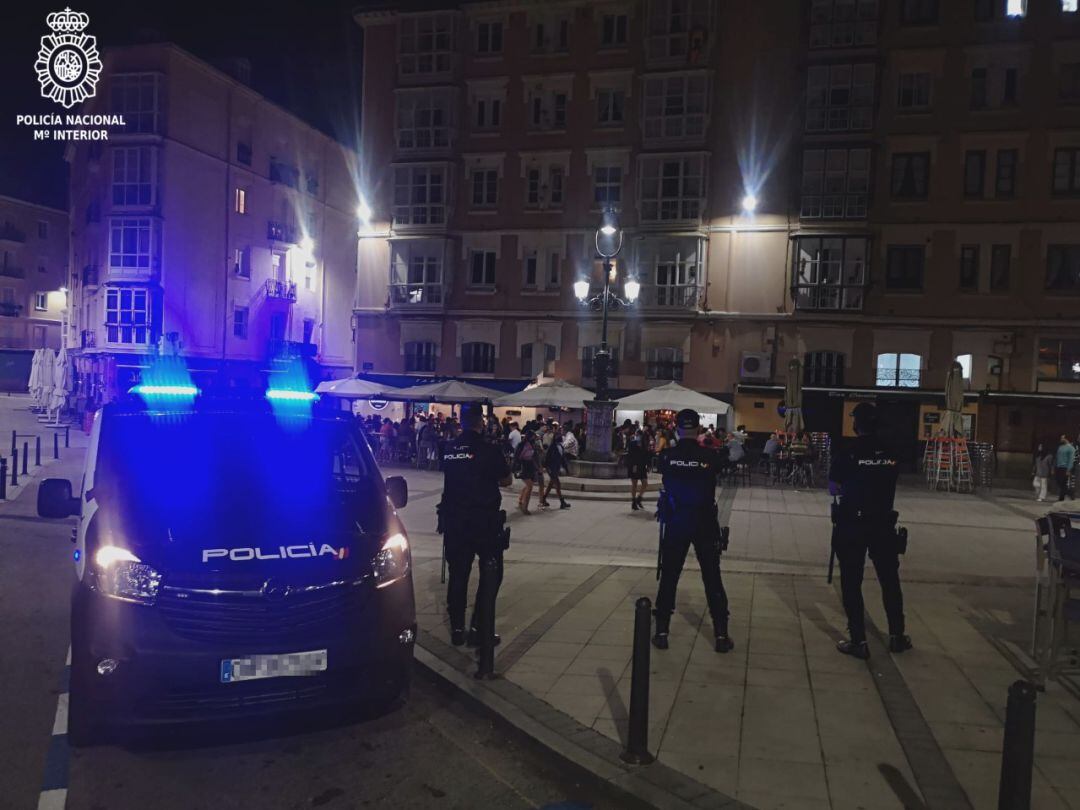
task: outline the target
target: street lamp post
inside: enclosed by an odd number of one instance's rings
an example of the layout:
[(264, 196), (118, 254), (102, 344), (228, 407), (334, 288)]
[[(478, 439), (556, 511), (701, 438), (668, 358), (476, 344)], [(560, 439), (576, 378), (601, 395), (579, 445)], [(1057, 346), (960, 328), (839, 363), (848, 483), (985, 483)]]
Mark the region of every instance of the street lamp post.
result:
[(590, 297), (590, 282), (583, 278), (574, 284), (575, 295), (582, 304), (601, 311), (601, 344), (593, 358), (596, 398), (587, 404), (588, 420), (585, 460), (595, 462), (611, 462), (613, 458), (611, 450), (611, 432), (616, 402), (611, 401), (608, 376), (610, 355), (608, 344), (608, 325), (609, 309), (613, 307), (628, 307), (634, 304), (640, 292), (640, 283), (629, 277), (624, 283), (624, 297), (617, 296), (611, 289), (614, 273), (612, 260), (622, 249), (623, 235), (614, 210), (608, 209), (603, 212), (601, 223), (595, 234), (596, 251), (603, 258), (603, 289), (598, 295)]

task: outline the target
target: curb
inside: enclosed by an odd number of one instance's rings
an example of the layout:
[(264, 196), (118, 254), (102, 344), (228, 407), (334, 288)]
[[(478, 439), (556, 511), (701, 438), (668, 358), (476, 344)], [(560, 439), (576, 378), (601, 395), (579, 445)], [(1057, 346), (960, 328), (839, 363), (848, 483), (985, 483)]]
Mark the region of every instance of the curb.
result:
[(465, 655), (421, 630), (414, 651), (414, 659), (429, 675), (454, 688), (470, 701), (531, 739), (572, 768), (582, 771), (628, 798), (659, 810), (753, 810), (749, 806), (696, 781), (659, 762), (644, 766), (630, 766), (620, 760), (621, 747), (618, 743), (576, 721), (504, 678), (478, 682), (467, 670), (473, 662)]

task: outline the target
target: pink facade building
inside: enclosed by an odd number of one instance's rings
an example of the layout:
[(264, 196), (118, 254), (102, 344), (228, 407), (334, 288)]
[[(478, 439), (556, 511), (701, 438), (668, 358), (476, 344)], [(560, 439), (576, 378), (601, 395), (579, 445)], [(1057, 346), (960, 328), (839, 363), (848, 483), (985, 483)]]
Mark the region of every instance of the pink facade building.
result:
[(60, 349), (64, 312), (67, 306), (68, 216), (66, 211), (0, 195), (0, 350), (31, 350), (44, 347)]

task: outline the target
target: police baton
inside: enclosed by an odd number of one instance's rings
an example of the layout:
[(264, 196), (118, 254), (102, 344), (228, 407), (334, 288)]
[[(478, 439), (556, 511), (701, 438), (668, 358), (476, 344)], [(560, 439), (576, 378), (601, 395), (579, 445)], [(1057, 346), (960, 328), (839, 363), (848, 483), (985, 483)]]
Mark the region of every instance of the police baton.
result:
[(662, 553), (665, 529), (665, 525), (662, 521), (659, 525), (659, 536), (656, 571), (656, 578), (658, 582), (660, 580), (662, 569)]
[(441, 563), (440, 584), (446, 584), (446, 574), (447, 562), (445, 540), (442, 544), (442, 556)]
[(827, 577), (827, 584), (831, 585), (833, 578), (834, 568), (836, 556), (835, 547), (838, 537), (837, 513), (838, 502), (835, 496), (834, 498), (831, 510), (832, 526), (830, 545), (830, 552)]

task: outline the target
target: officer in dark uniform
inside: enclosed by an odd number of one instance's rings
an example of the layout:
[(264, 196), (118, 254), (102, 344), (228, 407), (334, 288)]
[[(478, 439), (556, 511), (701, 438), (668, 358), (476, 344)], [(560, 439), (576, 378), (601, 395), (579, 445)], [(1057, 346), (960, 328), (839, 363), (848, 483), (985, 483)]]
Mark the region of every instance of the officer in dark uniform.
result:
[(873, 562), (880, 585), (889, 629), (888, 648), (898, 654), (913, 647), (905, 632), (902, 591), (899, 576), (899, 556), (906, 547), (906, 532), (897, 532), (896, 525), (898, 514), (893, 508), (899, 469), (895, 454), (889, 451), (877, 437), (878, 419), (877, 409), (869, 403), (859, 403), (852, 412), (856, 437), (849, 449), (834, 457), (829, 474), (829, 493), (840, 498), (833, 515), (835, 526), (833, 549), (839, 562), (843, 605), (847, 616), (850, 638), (838, 643), (838, 651), (865, 660), (870, 656), (866, 641), (864, 604), (861, 590), (867, 553)]
[(657, 463), (663, 482), (663, 493), (659, 502), (658, 518), (662, 525), (660, 584), (655, 606), (656, 628), (653, 643), (658, 649), (667, 649), (670, 619), (674, 609), (677, 586), (690, 545), (694, 546), (713, 622), (716, 652), (727, 653), (735, 647), (728, 635), (728, 601), (720, 573), (720, 556), (727, 533), (719, 528), (715, 494), (717, 477), (723, 467), (720, 453), (702, 447), (696, 442), (701, 420), (697, 412), (685, 408), (676, 415), (677, 443), (661, 452)]
[(501, 508), (500, 488), (512, 484), (511, 472), (501, 451), (482, 437), (483, 413), (480, 404), (466, 404), (461, 407), (462, 434), (444, 444), (441, 457), (444, 473), (444, 491), (438, 510), (440, 530), (443, 534), (449, 572), (447, 606), (451, 629), (451, 641), (456, 647), (466, 642), (464, 624), (469, 579), (474, 557), (479, 558), (480, 582), (467, 640), (470, 646), (477, 646), (482, 608), (479, 595), (485, 586), (487, 576), (495, 576), (494, 588), (497, 592), (502, 580), (504, 551), (508, 544), (508, 529), (504, 529), (507, 514)]

